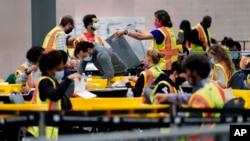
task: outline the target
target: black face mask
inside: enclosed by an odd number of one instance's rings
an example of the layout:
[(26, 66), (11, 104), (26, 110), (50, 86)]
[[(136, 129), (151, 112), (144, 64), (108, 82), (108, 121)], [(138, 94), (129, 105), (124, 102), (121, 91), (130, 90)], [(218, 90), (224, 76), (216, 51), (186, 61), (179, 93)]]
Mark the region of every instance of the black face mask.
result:
[(72, 32), (73, 28), (71, 28), (67, 30), (66, 29), (65, 34), (68, 34)]
[(181, 77), (177, 77), (176, 80), (176, 85), (179, 86), (184, 82), (186, 81), (186, 79)]

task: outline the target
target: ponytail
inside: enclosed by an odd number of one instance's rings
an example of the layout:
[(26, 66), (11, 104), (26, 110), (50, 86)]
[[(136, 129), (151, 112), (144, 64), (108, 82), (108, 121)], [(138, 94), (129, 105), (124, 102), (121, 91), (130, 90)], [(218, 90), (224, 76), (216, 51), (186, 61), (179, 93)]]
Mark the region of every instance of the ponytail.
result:
[(149, 49), (151, 50), (148, 50), (146, 55), (149, 57), (151, 57), (154, 64), (158, 64), (160, 60), (160, 58), (162, 58), (166, 55), (164, 53), (160, 53), (158, 50), (154, 49)]

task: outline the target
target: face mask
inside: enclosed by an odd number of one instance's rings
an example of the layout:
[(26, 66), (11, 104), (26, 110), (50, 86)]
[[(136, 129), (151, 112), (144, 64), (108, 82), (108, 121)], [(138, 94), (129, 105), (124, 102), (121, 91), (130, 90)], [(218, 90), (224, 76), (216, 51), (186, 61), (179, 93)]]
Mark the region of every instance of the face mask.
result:
[(68, 34), (72, 32), (73, 28), (71, 28), (67, 30), (66, 29), (65, 34)]
[(57, 71), (55, 74), (55, 79), (57, 80), (61, 80), (63, 78), (64, 74), (64, 70), (60, 71)]
[(89, 56), (83, 59), (84, 61), (88, 62), (92, 60), (92, 56), (89, 55)]
[(155, 21), (154, 24), (155, 28), (159, 28), (163, 26), (162, 25), (159, 21)]
[(179, 86), (184, 82), (186, 81), (186, 79), (181, 77), (177, 77), (175, 81), (176, 81), (176, 85)]
[(214, 58), (211, 58), (210, 61), (212, 64), (216, 64), (216, 60), (215, 62)]
[(232, 52), (231, 55), (232, 59), (238, 59), (239, 58), (239, 54), (236, 52)]
[(93, 23), (93, 28), (94, 30), (98, 30), (100, 26), (99, 23)]

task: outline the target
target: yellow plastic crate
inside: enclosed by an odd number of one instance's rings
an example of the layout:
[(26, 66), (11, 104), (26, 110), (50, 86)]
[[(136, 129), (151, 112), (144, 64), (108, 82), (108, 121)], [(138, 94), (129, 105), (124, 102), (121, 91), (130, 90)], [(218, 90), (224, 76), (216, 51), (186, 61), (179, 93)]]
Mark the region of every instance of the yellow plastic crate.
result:
[(20, 92), (21, 88), (22, 88), (22, 84), (2, 84), (4, 85), (0, 85), (0, 94), (9, 94), (14, 91), (15, 92)]
[(246, 99), (250, 98), (250, 90), (244, 90), (236, 89), (232, 89), (232, 94), (237, 97), (241, 97), (245, 99)]
[[(113, 83), (121, 81), (127, 77), (129, 76), (116, 76), (114, 77), (108, 82), (108, 86), (112, 86)], [(130, 82), (132, 86), (135, 86), (135, 82), (131, 81)]]
[(98, 89), (105, 89), (107, 86), (107, 79), (88, 79), (87, 82), (87, 86), (89, 90)]
[(87, 76), (87, 79), (101, 79), (103, 77), (99, 76)]

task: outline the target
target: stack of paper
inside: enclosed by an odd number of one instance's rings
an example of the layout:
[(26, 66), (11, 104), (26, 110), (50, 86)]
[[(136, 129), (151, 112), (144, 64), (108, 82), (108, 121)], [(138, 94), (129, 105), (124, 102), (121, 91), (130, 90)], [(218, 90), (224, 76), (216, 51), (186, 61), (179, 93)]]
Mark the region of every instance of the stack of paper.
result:
[(74, 80), (75, 86), (74, 93), (80, 96), (81, 97), (85, 98), (86, 99), (92, 98), (97, 96), (96, 95), (86, 90), (85, 89), (85, 84), (84, 80), (79, 81), (81, 80), (78, 79), (76, 79)]

